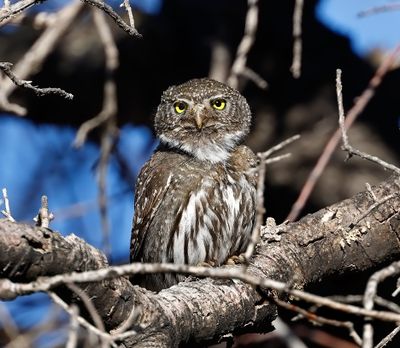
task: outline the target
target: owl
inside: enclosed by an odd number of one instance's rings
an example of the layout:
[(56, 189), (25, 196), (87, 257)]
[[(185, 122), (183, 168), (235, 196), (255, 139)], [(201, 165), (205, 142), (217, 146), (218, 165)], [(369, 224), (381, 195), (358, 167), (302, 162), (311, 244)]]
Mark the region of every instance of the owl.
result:
[[(161, 142), (150, 160), (144, 165), (137, 179), (135, 196), (134, 217), (131, 240), (131, 262), (171, 263), (196, 265), (205, 263), (217, 266), (223, 264), (230, 257), (244, 252), (249, 241), (255, 218), (256, 202), (256, 175), (257, 158), (248, 147), (240, 144), (248, 133), (251, 121), (251, 113), (247, 101), (239, 92), (220, 82), (205, 78), (191, 80), (180, 85), (170, 87), (163, 94), (155, 116), (155, 132)], [(153, 274), (133, 277), (133, 282), (157, 292), (180, 281), (185, 277), (171, 274)]]

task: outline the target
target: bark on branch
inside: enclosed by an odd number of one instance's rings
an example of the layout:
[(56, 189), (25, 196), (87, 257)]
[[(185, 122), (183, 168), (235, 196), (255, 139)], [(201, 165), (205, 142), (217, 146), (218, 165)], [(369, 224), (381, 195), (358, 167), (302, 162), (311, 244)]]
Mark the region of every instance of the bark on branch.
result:
[[(301, 289), (308, 285), (321, 281), (324, 277), (369, 269), (398, 258), (400, 254), (400, 177), (392, 177), (373, 189), (374, 196), (368, 190), (346, 200), (307, 216), (298, 222), (289, 224), (280, 229), (281, 240), (272, 239), (259, 246), (246, 272), (259, 277), (266, 277), (289, 283), (294, 289)], [(123, 340), (125, 347), (160, 347), (177, 346), (180, 342), (210, 340), (233, 332), (266, 330), (275, 315), (275, 307), (264, 299), (261, 291), (253, 286), (237, 281), (202, 279), (192, 279), (156, 294), (132, 285), (125, 276), (81, 285), (93, 302), (109, 331), (119, 327), (126, 321), (134, 308), (138, 310), (133, 328), (139, 333)], [(47, 229), (18, 224), (1, 220), (0, 226), (0, 277), (15, 282), (29, 282), (41, 276), (50, 276), (67, 272), (93, 270), (107, 267), (107, 262), (101, 252), (74, 236), (64, 237)], [(58, 288), (58, 293), (66, 300), (70, 300), (70, 291)], [(13, 293), (6, 294), (0, 279), (0, 296), (13, 298)]]

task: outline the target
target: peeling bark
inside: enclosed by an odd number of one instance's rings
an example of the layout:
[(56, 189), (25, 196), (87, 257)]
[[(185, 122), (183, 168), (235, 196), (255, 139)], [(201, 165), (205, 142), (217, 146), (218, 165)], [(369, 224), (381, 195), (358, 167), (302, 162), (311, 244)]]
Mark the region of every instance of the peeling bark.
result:
[[(267, 277), (286, 282), (299, 289), (322, 280), (328, 276), (339, 276), (350, 272), (367, 270), (400, 257), (400, 178), (392, 177), (373, 189), (378, 202), (393, 194), (391, 199), (384, 201), (363, 218), (363, 214), (376, 202), (368, 191), (304, 217), (298, 222), (281, 227), (281, 240), (261, 243), (247, 271), (259, 277)], [(267, 330), (276, 313), (275, 307), (264, 300), (260, 290), (238, 281), (228, 281), (205, 279), (191, 279), (156, 294), (132, 285), (126, 278), (122, 277), (91, 284), (82, 287), (92, 299), (108, 330), (117, 328), (127, 319), (132, 309), (140, 303), (141, 308), (138, 319), (133, 328), (139, 331), (137, 335), (126, 339), (122, 342), (125, 347), (171, 347), (190, 340), (195, 341), (211, 340), (230, 333)], [(102, 253), (74, 236), (64, 238), (56, 232), (0, 220), (0, 277), (16, 282), (28, 282), (40, 276), (48, 276), (66, 272), (91, 270), (106, 267), (107, 263)]]

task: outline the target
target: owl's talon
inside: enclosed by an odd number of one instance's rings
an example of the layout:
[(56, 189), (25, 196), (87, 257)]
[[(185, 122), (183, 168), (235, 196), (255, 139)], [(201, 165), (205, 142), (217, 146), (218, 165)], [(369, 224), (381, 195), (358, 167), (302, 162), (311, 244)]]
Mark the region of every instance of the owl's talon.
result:
[(197, 264), (198, 267), (215, 267), (215, 262), (210, 260), (211, 261), (204, 261)]
[(226, 262), (227, 265), (231, 265), (242, 264), (246, 263), (246, 259), (244, 254), (239, 254), (241, 255), (234, 255), (229, 258)]

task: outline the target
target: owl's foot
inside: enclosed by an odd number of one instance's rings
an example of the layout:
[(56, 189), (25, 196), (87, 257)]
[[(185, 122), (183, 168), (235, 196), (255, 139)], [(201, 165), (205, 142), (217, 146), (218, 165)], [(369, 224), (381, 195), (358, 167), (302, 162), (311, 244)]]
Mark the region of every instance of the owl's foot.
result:
[(198, 267), (215, 267), (215, 265), (216, 265), (214, 261), (210, 260), (208, 261), (204, 261), (197, 264)]
[(245, 264), (247, 262), (244, 254), (243, 253), (239, 255), (234, 255), (227, 259), (226, 263), (228, 265)]

